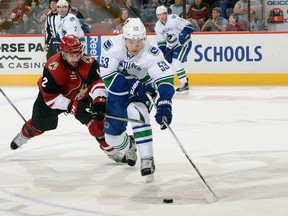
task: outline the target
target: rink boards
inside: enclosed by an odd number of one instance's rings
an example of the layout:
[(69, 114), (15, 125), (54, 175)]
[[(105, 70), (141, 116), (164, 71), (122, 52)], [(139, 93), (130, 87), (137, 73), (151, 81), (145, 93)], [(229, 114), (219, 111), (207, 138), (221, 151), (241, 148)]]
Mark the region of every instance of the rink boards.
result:
[[(184, 65), (188, 75), (190, 85), (288, 85), (288, 62), (287, 58), (288, 54), (288, 43), (287, 38), (288, 32), (274, 32), (272, 33), (223, 33), (219, 34), (199, 33), (192, 34), (192, 48), (187, 61)], [(43, 35), (22, 35), (16, 36), (0, 35), (0, 85), (5, 85), (9, 86), (14, 85), (35, 85), (41, 75), (43, 66), (46, 60), (46, 53), (43, 49), (44, 39)], [(97, 35), (89, 34), (86, 36), (87, 50), (88, 54), (95, 57), (99, 61), (101, 43), (114, 35)], [(155, 35), (148, 35), (146, 39), (156, 46), (156, 40)], [(179, 84), (178, 78), (175, 78), (175, 85)]]

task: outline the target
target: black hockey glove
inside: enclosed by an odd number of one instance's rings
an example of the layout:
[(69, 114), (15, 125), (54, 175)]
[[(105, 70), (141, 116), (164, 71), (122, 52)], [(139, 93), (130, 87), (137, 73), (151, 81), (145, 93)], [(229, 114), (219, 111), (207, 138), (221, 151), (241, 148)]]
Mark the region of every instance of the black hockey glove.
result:
[(98, 121), (102, 121), (104, 119), (106, 110), (106, 98), (104, 97), (96, 97), (93, 101), (91, 107), (92, 114), (92, 118)]
[(165, 122), (169, 125), (171, 123), (172, 119), (172, 104), (171, 100), (161, 100), (161, 98), (159, 98), (157, 102), (157, 109), (155, 117), (156, 122), (160, 125), (161, 130), (163, 130), (167, 128), (165, 124), (163, 123)]
[(142, 100), (147, 101), (149, 100), (147, 96), (146, 97), (146, 93), (149, 93), (153, 98), (156, 94), (156, 92), (152, 85), (153, 84), (149, 84), (143, 83), (138, 80), (136, 80), (133, 84), (130, 90), (130, 94), (131, 94), (137, 97)]
[(89, 100), (87, 99), (80, 101), (75, 100), (70, 102), (70, 104), (68, 106), (68, 112), (73, 115), (74, 115), (76, 119), (77, 119), (83, 124), (87, 123), (90, 119), (91, 118), (91, 114), (90, 114), (85, 110), (88, 108), (90, 108), (91, 104)]

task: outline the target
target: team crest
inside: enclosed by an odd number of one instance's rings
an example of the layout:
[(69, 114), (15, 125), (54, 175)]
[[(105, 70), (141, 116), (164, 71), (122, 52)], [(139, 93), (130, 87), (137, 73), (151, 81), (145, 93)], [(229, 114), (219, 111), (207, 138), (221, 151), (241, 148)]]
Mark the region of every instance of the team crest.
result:
[(88, 88), (86, 84), (83, 84), (77, 95), (75, 96), (75, 100), (79, 100), (83, 99), (83, 98), (87, 92), (88, 90)]
[(48, 65), (48, 69), (51, 70), (56, 70), (59, 64), (56, 62), (52, 62)]

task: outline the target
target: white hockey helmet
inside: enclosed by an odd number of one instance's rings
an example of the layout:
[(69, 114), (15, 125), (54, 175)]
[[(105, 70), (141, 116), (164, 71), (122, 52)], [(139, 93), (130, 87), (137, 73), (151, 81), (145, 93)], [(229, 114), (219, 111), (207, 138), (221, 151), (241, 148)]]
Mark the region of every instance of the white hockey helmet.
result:
[(134, 39), (132, 40), (141, 39), (145, 39), (146, 37), (146, 29), (144, 25), (140, 19), (138, 18), (128, 18), (125, 23), (123, 27), (123, 34), (125, 39)]
[(158, 15), (164, 13), (168, 13), (168, 12), (167, 8), (163, 5), (159, 6), (158, 6), (156, 10), (156, 15)]
[(66, 6), (68, 8), (69, 7), (69, 3), (65, 0), (59, 0), (57, 3), (57, 7), (62, 6)]

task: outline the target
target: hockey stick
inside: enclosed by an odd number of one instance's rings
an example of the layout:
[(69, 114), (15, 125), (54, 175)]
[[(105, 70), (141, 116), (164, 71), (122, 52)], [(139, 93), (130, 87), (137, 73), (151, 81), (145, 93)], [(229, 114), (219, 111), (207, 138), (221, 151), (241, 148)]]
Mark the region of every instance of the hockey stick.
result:
[(171, 54), (175, 49), (177, 46), (178, 48), (178, 44), (175, 45), (164, 55), (164, 59), (165, 58)]
[[(126, 118), (118, 116), (111, 115), (104, 113), (100, 113), (103, 115), (107, 118), (115, 119), (117, 120), (129, 122), (136, 123), (143, 123), (141, 124), (145, 123), (145, 121), (141, 119), (141, 120)], [(86, 108), (86, 111), (92, 114), (92, 115), (95, 114), (97, 113), (93, 113), (93, 112), (90, 108)]]
[(35, 135), (33, 130), (31, 126), (30, 126), (26, 120), (20, 112), (15, 106), (12, 102), (0, 87), (0, 91), (5, 98), (8, 102), (14, 109), (19, 115), (23, 120), (28, 127), (28, 133), (30, 136), (34, 136)]
[[(185, 149), (179, 140), (174, 132), (164, 119), (163, 122), (163, 123), (168, 129), (172, 135), (173, 137), (176, 141), (178, 145), (181, 149), (184, 154), (199, 176), (204, 184), (204, 188), (209, 191), (209, 195), (207, 194), (205, 194), (206, 199), (209, 203), (213, 203), (217, 201), (217, 197), (208, 184), (200, 172), (196, 165), (195, 165)], [(157, 109), (157, 107), (153, 99), (149, 93), (146, 93), (147, 96), (150, 102), (151, 102), (155, 109)]]

